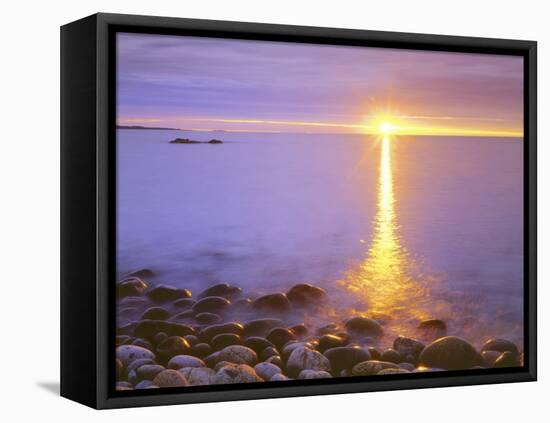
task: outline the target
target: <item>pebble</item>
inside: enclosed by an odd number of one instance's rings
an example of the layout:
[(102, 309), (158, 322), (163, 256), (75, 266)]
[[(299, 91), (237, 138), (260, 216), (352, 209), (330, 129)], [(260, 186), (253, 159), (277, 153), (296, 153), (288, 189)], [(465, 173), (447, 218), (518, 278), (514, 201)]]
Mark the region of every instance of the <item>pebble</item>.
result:
[(211, 296), (223, 297), (230, 300), (235, 297), (239, 296), (242, 292), (242, 288), (225, 283), (222, 283), (210, 287), (202, 291), (196, 298), (200, 299)]
[(284, 381), (291, 380), (285, 375), (280, 373), (278, 374), (273, 375), (270, 381)]
[(334, 348), (344, 346), (348, 341), (342, 338), (342, 337), (330, 334), (327, 334), (319, 337), (317, 349), (322, 353), (330, 348)]
[(137, 359), (155, 359), (155, 354), (149, 350), (142, 347), (137, 346), (133, 345), (123, 345), (116, 348), (116, 358), (120, 360), (124, 367), (128, 366), (131, 362)]
[(181, 298), (172, 302), (172, 306), (183, 310), (192, 308), (196, 301), (190, 298)]
[(271, 312), (280, 313), (285, 312), (289, 310), (291, 306), (290, 302), (285, 294), (281, 293), (275, 293), (262, 296), (254, 300), (252, 304), (252, 308), (258, 311), (265, 312)]
[(502, 353), (507, 352), (507, 351), (513, 353), (517, 357), (519, 353), (517, 346), (513, 342), (502, 339), (490, 339), (482, 346), (481, 351), (498, 351)]
[(171, 358), (168, 363), (166, 368), (171, 369), (178, 370), (182, 368), (195, 368), (206, 367), (204, 361), (194, 356), (190, 355), (176, 355)]
[(231, 345), (242, 345), (243, 341), (239, 335), (231, 333), (223, 333), (215, 336), (211, 339), (210, 344), (215, 352)]
[(403, 358), (410, 356), (416, 361), (422, 351), (426, 347), (423, 343), (415, 339), (399, 336), (393, 341), (393, 348), (402, 355)]
[(267, 363), (273, 364), (282, 369), (285, 367), (284, 363), (281, 357), (277, 355), (273, 355), (275, 356), (271, 356), (264, 361)]
[(255, 336), (259, 336), (263, 337), (267, 335), (273, 328), (285, 326), (282, 320), (278, 319), (268, 318), (263, 319), (256, 319), (248, 322), (244, 324), (243, 332), (242, 335), (246, 337)]
[(481, 356), (483, 365), (488, 368), (492, 368), (494, 366), (495, 362), (500, 356), (502, 353), (499, 351), (486, 350), (488, 351), (482, 351)]
[(279, 351), (273, 346), (269, 346), (262, 350), (259, 356), (260, 360), (264, 361), (268, 359), (269, 357), (273, 356), (277, 356), (279, 355)]
[(132, 345), (134, 345), (142, 347), (148, 349), (152, 351), (154, 348), (153, 349), (153, 344), (145, 339), (141, 338), (137, 338), (132, 341)]
[(215, 383), (215, 371), (209, 368), (203, 367), (185, 367), (178, 370), (186, 379), (190, 385), (199, 386), (206, 385), (210, 385)]
[(519, 366), (520, 364), (518, 360), (518, 355), (515, 353), (511, 351), (505, 351), (497, 358), (494, 364), (494, 368), (515, 367)]
[(383, 328), (376, 320), (364, 317), (354, 317), (345, 322), (345, 328), (350, 334), (360, 336), (367, 336), (378, 337), (383, 334)]
[(131, 373), (134, 373), (133, 377), (128, 377), (130, 382), (135, 385), (139, 382), (143, 380), (152, 380), (159, 373), (165, 369), (163, 366), (155, 364), (145, 364), (138, 367)]
[(171, 369), (167, 369), (157, 374), (157, 375), (153, 380), (153, 384), (161, 388), (166, 387), (170, 387), (187, 386), (188, 383), (185, 377), (179, 372)]
[(160, 284), (150, 288), (147, 292), (147, 296), (153, 301), (162, 303), (166, 302), (173, 301), (180, 298), (188, 298), (192, 296), (191, 292), (186, 289), (180, 289), (176, 287), (168, 285)]
[(261, 362), (255, 366), (254, 365), (254, 369), (258, 376), (259, 376), (266, 381), (271, 379), (273, 375), (278, 373), (282, 373), (282, 372), (281, 368), (276, 365), (272, 363)]
[(289, 329), (296, 337), (301, 338), (307, 336), (308, 332), (309, 332), (307, 327), (306, 325), (302, 323), (303, 324), (298, 324), (290, 327)]
[(205, 362), (210, 366), (213, 364), (217, 364), (221, 361), (225, 361), (230, 363), (239, 364), (245, 364), (253, 366), (258, 362), (257, 354), (251, 349), (247, 347), (239, 345), (233, 345), (224, 348), (221, 350), (216, 352), (205, 358)]
[(142, 314), (141, 319), (164, 320), (168, 319), (170, 316), (170, 312), (164, 308), (160, 307), (150, 307)]
[(420, 355), (419, 360), (420, 364), (427, 367), (443, 368), (449, 370), (467, 369), (482, 363), (481, 357), (473, 346), (463, 339), (458, 337), (448, 336), (439, 339), (426, 346)]
[(225, 298), (217, 296), (212, 296), (208, 297), (205, 297), (196, 302), (193, 306), (192, 309), (195, 314), (199, 314), (205, 312), (215, 313), (217, 314), (221, 313), (227, 309), (231, 305), (230, 301)]
[(139, 278), (135, 277), (131, 277), (123, 280), (117, 283), (116, 288), (117, 297), (120, 298), (139, 295), (142, 295), (148, 287), (148, 286), (144, 281)]
[(373, 360), (366, 361), (356, 364), (352, 369), (352, 376), (363, 376), (374, 375), (385, 369), (391, 368), (396, 369), (401, 369), (396, 363)]
[(250, 348), (256, 352), (259, 356), (266, 348), (272, 347), (270, 348), (274, 348), (274, 345), (269, 341), (265, 338), (261, 337), (250, 337), (245, 340), (244, 345)]
[(392, 362), (398, 364), (396, 363), (400, 363), (403, 361), (403, 357), (399, 352), (394, 349), (389, 348), (384, 351), (383, 352), (381, 356), (381, 361)]
[(332, 376), (331, 374), (326, 371), (323, 371), (306, 369), (306, 370), (301, 371), (298, 376), (297, 379), (316, 379), (331, 378)]
[(443, 320), (437, 319), (430, 319), (421, 322), (418, 326), (418, 328), (423, 338), (431, 340), (437, 339), (443, 337), (447, 334), (447, 326)]
[(217, 314), (208, 312), (204, 312), (196, 315), (194, 318), (197, 323), (204, 324), (213, 324), (221, 322), (222, 318)]
[(156, 351), (157, 355), (159, 361), (163, 362), (167, 362), (173, 357), (179, 355), (186, 355), (190, 353), (191, 347), (185, 338), (178, 336), (170, 336), (157, 345)]
[(231, 333), (239, 335), (243, 334), (244, 328), (242, 324), (237, 322), (230, 322), (228, 323), (211, 325), (205, 328), (201, 331), (200, 336), (207, 340), (211, 339), (215, 336), (219, 334), (226, 333)]
[(288, 342), (297, 338), (289, 329), (283, 328), (273, 328), (269, 333), (266, 338), (270, 342), (278, 348), (282, 347)]
[(161, 332), (165, 333), (170, 336), (183, 336), (195, 334), (195, 330), (190, 326), (180, 323), (171, 322), (162, 320), (154, 320), (147, 319), (139, 321), (134, 329), (134, 336), (145, 338), (149, 340), (153, 339), (155, 335)]
[(368, 350), (357, 346), (346, 346), (344, 347), (337, 347), (329, 349), (324, 352), (325, 357), (329, 359), (332, 371), (337, 375), (341, 373), (341, 371), (346, 369), (350, 370), (358, 363), (371, 360), (371, 355)]
[(405, 369), (401, 368), (387, 368), (381, 370), (377, 373), (375, 374), (380, 375), (400, 374), (412, 373), (411, 372)]
[(297, 377), (302, 370), (322, 370), (330, 373), (331, 367), (329, 359), (317, 351), (308, 348), (304, 346), (299, 346), (293, 350), (288, 358), (286, 365), (287, 374), (291, 377)]
[(221, 367), (216, 373), (214, 379), (215, 383), (222, 384), (240, 383), (261, 382), (262, 380), (256, 373), (253, 368), (246, 364), (236, 364), (228, 363)]
[(126, 374), (127, 378), (128, 376), (131, 371), (135, 371), (135, 370), (143, 365), (150, 364), (157, 364), (151, 359), (137, 359), (133, 361), (126, 367)]
[(149, 387), (154, 385), (153, 381), (149, 380), (143, 380), (141, 381), (135, 385), (135, 389), (144, 389), (149, 388)]
[(197, 344), (192, 346), (191, 350), (191, 354), (198, 357), (203, 358), (213, 353), (212, 347), (209, 344), (205, 343), (199, 343)]
[(298, 306), (319, 306), (327, 301), (327, 295), (325, 290), (319, 287), (314, 286), (310, 284), (297, 284), (291, 288), (286, 294), (287, 298), (293, 305)]

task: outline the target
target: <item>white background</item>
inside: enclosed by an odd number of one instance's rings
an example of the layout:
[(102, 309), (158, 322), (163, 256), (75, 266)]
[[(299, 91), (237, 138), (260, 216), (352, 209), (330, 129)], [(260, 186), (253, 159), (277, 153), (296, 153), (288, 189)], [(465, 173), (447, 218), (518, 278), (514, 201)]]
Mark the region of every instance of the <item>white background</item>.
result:
[[(550, 216), (550, 208), (547, 184), (550, 180), (548, 139), (550, 54), (549, 12), (542, 0), (442, 1), (407, 0), (365, 1), (233, 0), (167, 1), (163, 0), (27, 1), (3, 2), (0, 44), (1, 99), (0, 172), (1, 195), (0, 224), (1, 271), (0, 310), (0, 419), (4, 421), (71, 419), (79, 422), (106, 421), (158, 422), (169, 420), (221, 422), (232, 421), (255, 422), (360, 420), (365, 421), (481, 422), (542, 421), (550, 415), (548, 400), (548, 339), (541, 334), (548, 326), (550, 308), (546, 300), (547, 288), (545, 284), (549, 274), (547, 241), (550, 234), (546, 216)], [(539, 44), (539, 217), (539, 358), (539, 382), (530, 383), (407, 391), (147, 408), (97, 412), (57, 396), (59, 368), (59, 26), (98, 11), (273, 23), (538, 40)]]

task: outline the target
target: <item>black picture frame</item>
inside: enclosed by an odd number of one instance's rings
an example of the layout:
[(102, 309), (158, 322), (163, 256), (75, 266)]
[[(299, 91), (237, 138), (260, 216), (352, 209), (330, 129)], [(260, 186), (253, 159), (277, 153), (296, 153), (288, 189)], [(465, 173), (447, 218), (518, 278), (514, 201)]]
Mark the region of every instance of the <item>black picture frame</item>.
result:
[[(537, 44), (533, 41), (525, 41), (327, 28), (217, 21), (98, 13), (61, 27), (61, 395), (97, 409), (345, 393), (513, 382), (535, 381), (537, 376), (537, 295), (537, 183), (536, 179), (537, 107)], [(337, 45), (369, 46), (457, 52), (490, 53), (522, 56), (524, 60), (524, 240), (525, 255), (524, 278), (525, 366), (516, 368), (452, 371), (409, 375), (405, 378), (399, 375), (245, 384), (119, 392), (114, 391), (114, 358), (115, 198), (115, 58), (114, 35), (117, 31), (162, 34), (170, 34)]]

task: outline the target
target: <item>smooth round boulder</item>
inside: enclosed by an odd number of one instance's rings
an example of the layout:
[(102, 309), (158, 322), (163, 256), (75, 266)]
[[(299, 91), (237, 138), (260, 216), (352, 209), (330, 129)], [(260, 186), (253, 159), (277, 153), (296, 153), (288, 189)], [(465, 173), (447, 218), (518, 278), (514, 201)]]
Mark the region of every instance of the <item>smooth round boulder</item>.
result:
[(200, 299), (211, 296), (228, 298), (226, 299), (230, 300), (241, 294), (242, 290), (240, 287), (234, 286), (226, 283), (222, 283), (210, 287), (202, 291), (196, 298)]
[(293, 350), (288, 358), (286, 365), (287, 374), (291, 377), (297, 377), (302, 370), (320, 370), (328, 372), (332, 371), (329, 359), (317, 351), (312, 350), (304, 346), (300, 346)]
[(175, 300), (181, 298), (187, 298), (191, 297), (191, 292), (186, 289), (180, 289), (176, 287), (168, 285), (160, 284), (151, 288), (147, 291), (147, 295), (151, 300), (156, 302), (163, 303)]
[(185, 367), (178, 370), (186, 379), (189, 385), (196, 386), (210, 385), (215, 383), (215, 371), (209, 368), (203, 367)]
[(139, 346), (131, 345), (123, 345), (116, 348), (116, 358), (126, 367), (133, 361), (139, 359), (148, 359), (155, 360), (155, 354), (151, 351)]
[(519, 351), (516, 345), (512, 342), (507, 340), (494, 338), (489, 340), (482, 346), (481, 350), (482, 352), (487, 351), (497, 351), (503, 353), (507, 351), (513, 353), (516, 357), (519, 355)]
[(398, 364), (396, 363), (401, 363), (403, 360), (403, 356), (397, 351), (393, 349), (389, 348), (382, 352), (381, 359), (381, 361), (392, 362)]
[(142, 315), (141, 320), (147, 319), (156, 320), (165, 320), (169, 318), (170, 316), (170, 312), (164, 308), (162, 307), (158, 307), (154, 306), (156, 307), (151, 307), (146, 310), (145, 311)]
[(235, 364), (245, 364), (253, 366), (258, 362), (257, 354), (251, 349), (247, 347), (240, 345), (234, 345), (223, 348), (222, 350), (216, 352), (205, 358), (205, 362), (210, 366), (214, 365), (222, 361)]
[(256, 374), (266, 381), (270, 380), (274, 374), (281, 373), (283, 373), (282, 372), (281, 368), (271, 363), (261, 362), (263, 363), (258, 363), (254, 368)]
[(244, 345), (250, 348), (256, 352), (259, 355), (267, 348), (269, 347), (274, 348), (274, 345), (269, 341), (265, 338), (261, 337), (249, 337), (244, 341)]
[(294, 285), (286, 294), (287, 298), (293, 305), (301, 307), (314, 306), (320, 306), (327, 301), (327, 295), (325, 290), (319, 287), (314, 286), (310, 284), (305, 283)]
[(259, 382), (264, 381), (256, 373), (253, 368), (246, 364), (238, 364), (228, 363), (223, 366), (217, 371), (214, 379), (217, 384), (247, 383), (255, 382)]
[(128, 297), (141, 295), (147, 290), (148, 286), (144, 281), (136, 277), (131, 277), (121, 281), (116, 284), (116, 293), (118, 298)]
[(515, 367), (521, 366), (520, 365), (520, 363), (518, 359), (518, 355), (515, 353), (511, 351), (505, 351), (498, 357), (494, 363), (494, 368)]
[(278, 319), (268, 318), (263, 319), (256, 319), (248, 322), (244, 324), (242, 335), (246, 337), (255, 336), (266, 336), (273, 328), (285, 326), (282, 320)]
[(185, 377), (179, 372), (171, 369), (167, 369), (157, 374), (153, 380), (153, 384), (161, 388), (166, 387), (171, 387), (188, 386), (188, 383)]
[(155, 386), (152, 380), (142, 380), (134, 386), (136, 390), (142, 389), (146, 389), (150, 387), (151, 386)]
[(192, 308), (193, 312), (196, 314), (207, 312), (218, 314), (222, 313), (231, 305), (230, 301), (225, 298), (217, 296), (209, 296), (201, 299), (194, 304)]
[(243, 341), (239, 335), (231, 333), (223, 333), (215, 336), (211, 339), (210, 344), (215, 352), (231, 345), (242, 345)]
[(494, 351), (489, 350), (481, 352), (482, 363), (484, 367), (491, 368), (493, 367), (496, 361), (500, 356), (502, 353), (499, 351)]
[(266, 338), (270, 342), (278, 348), (282, 347), (288, 342), (297, 338), (289, 329), (283, 328), (273, 328), (269, 333)]
[(329, 349), (343, 346), (347, 343), (346, 340), (341, 337), (332, 334), (328, 334), (320, 337), (318, 341), (317, 349), (322, 353)]
[(281, 313), (285, 312), (289, 310), (291, 306), (290, 302), (284, 293), (272, 293), (260, 297), (254, 300), (251, 307), (257, 311), (273, 313)]
[(285, 365), (281, 357), (277, 355), (275, 355), (267, 358), (265, 361), (267, 363), (273, 364), (282, 369), (285, 368)]
[(126, 372), (126, 378), (128, 378), (129, 374), (133, 371), (142, 366), (148, 364), (157, 364), (151, 359), (137, 359), (133, 361), (126, 367), (125, 374)]
[(370, 355), (372, 360), (376, 360), (380, 361), (381, 359), (381, 353), (377, 348), (373, 347), (368, 347), (367, 349)]
[(130, 336), (126, 335), (117, 335), (115, 339), (115, 345), (118, 346), (122, 345), (129, 344), (131, 343), (132, 339)]
[(355, 336), (365, 336), (378, 337), (383, 334), (383, 328), (376, 320), (364, 317), (353, 317), (345, 322), (345, 327), (348, 333)]
[(153, 380), (156, 375), (165, 369), (163, 366), (155, 364), (145, 364), (140, 366), (135, 369), (133, 377), (129, 376), (129, 380), (132, 384), (136, 385), (138, 383), (143, 380)]
[(191, 347), (185, 338), (177, 336), (170, 336), (158, 344), (156, 349), (157, 357), (160, 362), (166, 362), (175, 356), (180, 355), (187, 355), (191, 352)]
[(297, 338), (301, 338), (307, 336), (309, 331), (306, 325), (302, 323), (303, 324), (299, 324), (289, 327), (289, 329)]
[(377, 374), (381, 371), (385, 369), (391, 368), (396, 369), (401, 369), (396, 363), (380, 361), (376, 360), (369, 360), (357, 364), (353, 367), (351, 372), (353, 376), (368, 376)]
[(204, 361), (194, 356), (190, 355), (176, 355), (171, 358), (167, 364), (167, 368), (170, 369), (178, 370), (182, 368), (206, 367)]
[(152, 351), (154, 349), (153, 344), (145, 339), (141, 338), (137, 338), (132, 341), (132, 345), (134, 345), (142, 347), (148, 349)]
[(448, 370), (468, 369), (482, 363), (481, 357), (474, 347), (462, 338), (451, 336), (447, 336), (439, 339), (426, 346), (420, 355), (419, 360), (420, 364), (426, 367), (441, 368)]
[(398, 336), (393, 343), (393, 349), (400, 353), (402, 357), (406, 359), (409, 357), (416, 361), (422, 351), (426, 347), (423, 343), (414, 339), (401, 336)]
[(269, 346), (262, 350), (259, 355), (259, 359), (262, 361), (266, 361), (269, 357), (275, 356), (277, 356), (280, 354), (278, 350), (273, 346)]
[(224, 333), (231, 333), (239, 335), (243, 334), (244, 330), (243, 325), (237, 322), (227, 322), (229, 323), (211, 325), (205, 328), (200, 332), (200, 336), (205, 339), (208, 340), (212, 339), (216, 335)]
[(181, 298), (172, 302), (172, 306), (178, 309), (184, 310), (189, 309), (191, 309), (196, 302), (196, 301), (191, 298)]
[(321, 327), (316, 330), (316, 334), (322, 336), (322, 335), (331, 334), (335, 334), (338, 330), (338, 325), (334, 323), (330, 323), (326, 325)]
[(339, 347), (331, 348), (323, 352), (325, 356), (329, 359), (332, 371), (336, 375), (340, 374), (342, 370), (350, 370), (358, 363), (365, 361), (371, 360), (371, 355), (367, 350), (358, 346), (347, 346), (343, 347)]
[(284, 381), (291, 380), (285, 375), (280, 373), (278, 374), (273, 375), (271, 379), (269, 380), (273, 382)]
[(439, 319), (430, 319), (422, 321), (418, 326), (418, 329), (422, 337), (422, 338), (432, 340), (437, 339), (443, 337), (447, 334), (447, 326), (445, 322)]
[(219, 323), (222, 319), (218, 314), (207, 312), (203, 312), (205, 313), (200, 313), (194, 316), (195, 321), (200, 324), (207, 324), (209, 325)]
[(207, 357), (208, 355), (212, 354), (213, 350), (211, 346), (209, 344), (205, 343), (199, 343), (194, 345), (193, 345), (191, 349), (191, 354), (197, 357), (202, 358)]

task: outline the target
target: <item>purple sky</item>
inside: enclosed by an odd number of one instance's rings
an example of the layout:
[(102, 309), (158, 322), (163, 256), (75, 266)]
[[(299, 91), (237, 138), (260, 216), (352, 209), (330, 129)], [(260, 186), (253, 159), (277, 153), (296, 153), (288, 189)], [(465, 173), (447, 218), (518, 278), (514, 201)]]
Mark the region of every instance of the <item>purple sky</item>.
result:
[(158, 35), (118, 34), (118, 123), (125, 124), (201, 129), (250, 130), (306, 132), (367, 132), (377, 120), (388, 118), (400, 127), (445, 133), (468, 131), (481, 134), (521, 134), (523, 115), (523, 63), (520, 57), (301, 44)]

